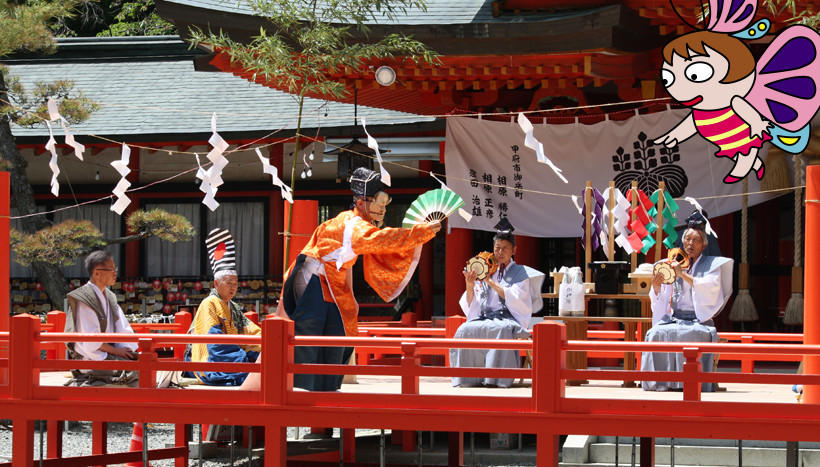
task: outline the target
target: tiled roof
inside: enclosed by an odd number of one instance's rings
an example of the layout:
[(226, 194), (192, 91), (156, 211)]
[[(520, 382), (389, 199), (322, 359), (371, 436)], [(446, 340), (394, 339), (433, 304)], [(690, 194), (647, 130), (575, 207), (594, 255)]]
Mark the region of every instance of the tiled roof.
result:
[[(36, 60), (7, 60), (11, 76), (17, 76), (29, 89), (37, 81), (48, 82), (60, 79), (73, 80), (75, 88), (102, 106), (86, 122), (72, 127), (76, 134), (117, 135), (141, 135), (210, 133), (211, 113), (217, 112), (217, 128), (219, 132), (248, 132), (263, 133), (278, 129), (296, 129), (298, 105), (292, 95), (247, 81), (227, 73), (195, 71), (190, 52), (177, 54), (163, 52), (155, 56), (125, 54), (118, 57), (111, 56), (129, 48), (129, 43), (145, 51), (151, 48), (151, 40), (147, 38), (115, 38), (105, 39), (61, 40), (61, 48), (79, 47), (78, 42), (88, 49), (86, 58), (74, 50), (69, 58), (60, 59), (61, 54)], [(354, 105), (306, 99), (302, 128), (346, 127), (353, 123)], [(359, 106), (358, 115), (367, 117), (368, 125), (428, 122), (434, 118), (405, 113)], [(29, 128), (14, 127), (12, 132), (19, 137), (40, 137), (48, 134), (44, 127)], [(187, 46), (178, 38), (163, 37), (154, 39), (157, 47), (168, 49), (169, 42), (178, 45), (177, 49), (185, 51)], [(103, 57), (93, 51), (115, 46), (119, 51)]]
[[(397, 14), (392, 23), (402, 25), (437, 25), (483, 23), (510, 23), (540, 21), (573, 16), (580, 13), (573, 11), (566, 11), (558, 13), (536, 13), (513, 15), (502, 15), (495, 18), (492, 13), (492, 0), (426, 0), (427, 7), (426, 11), (416, 8), (408, 9), (407, 14)], [(164, 0), (166, 2), (235, 14), (252, 15), (253, 11), (247, 2), (243, 0), (228, 1), (222, 0)], [(386, 18), (375, 22), (377, 24), (391, 24), (391, 21)]]

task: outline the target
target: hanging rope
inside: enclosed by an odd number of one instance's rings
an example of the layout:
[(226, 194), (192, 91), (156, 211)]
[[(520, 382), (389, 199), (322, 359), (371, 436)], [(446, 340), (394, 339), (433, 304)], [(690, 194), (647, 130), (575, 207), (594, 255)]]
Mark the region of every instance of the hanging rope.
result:
[(739, 269), (739, 284), (738, 293), (732, 306), (729, 319), (733, 321), (740, 321), (742, 326), (746, 321), (755, 321), (759, 319), (755, 305), (749, 292), (748, 238), (748, 177), (742, 181), (743, 193), (741, 215), (741, 263)]

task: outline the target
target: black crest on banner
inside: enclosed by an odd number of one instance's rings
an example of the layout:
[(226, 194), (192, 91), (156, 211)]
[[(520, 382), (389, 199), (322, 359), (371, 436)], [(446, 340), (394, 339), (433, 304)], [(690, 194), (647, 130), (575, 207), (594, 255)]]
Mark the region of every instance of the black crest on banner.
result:
[(613, 169), (616, 173), (614, 180), (616, 187), (625, 194), (630, 188), (633, 180), (637, 180), (639, 189), (648, 194), (653, 193), (658, 187), (660, 181), (664, 181), (667, 190), (671, 196), (676, 198), (683, 196), (688, 183), (688, 178), (683, 168), (675, 164), (680, 161), (679, 147), (667, 148), (661, 145), (659, 151), (645, 133), (640, 132), (633, 144), (633, 150), (631, 154), (619, 146), (612, 157)]

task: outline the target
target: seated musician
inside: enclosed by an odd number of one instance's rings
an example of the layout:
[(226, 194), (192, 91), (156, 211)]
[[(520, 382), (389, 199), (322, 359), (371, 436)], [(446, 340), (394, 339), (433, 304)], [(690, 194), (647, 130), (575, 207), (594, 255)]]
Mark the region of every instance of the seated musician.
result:
[[(212, 268), (214, 272), (214, 280), (210, 295), (200, 303), (189, 332), (193, 334), (220, 334), (261, 335), (261, 329), (244, 315), (239, 305), (232, 300), (236, 294), (238, 287), (238, 279), (235, 262), (235, 247), (230, 232), (224, 229), (214, 229), (209, 233), (206, 243)], [(192, 344), (190, 354), (185, 360), (197, 362), (255, 362), (261, 349), (261, 345), (211, 344)], [(192, 374), (202, 382), (209, 385), (230, 386), (240, 386), (249, 374), (244, 372), (203, 372), (197, 371)]]
[[(464, 271), (466, 289), (459, 303), (468, 320), (456, 332), (455, 338), (486, 339), (508, 339), (529, 337), (528, 328), (532, 314), (542, 308), (541, 287), (545, 274), (517, 263), (512, 258), (516, 251), (514, 229), (505, 217), (496, 226), (493, 255), (498, 265), (498, 270), (482, 280), (477, 280), (477, 273), (469, 269)], [(519, 352), (515, 350), (485, 349), (463, 349), (455, 348), (450, 350), (450, 359), (452, 367), (519, 368), (520, 364)], [(489, 386), (510, 387), (514, 379), (453, 377), (452, 386)]]
[[(89, 282), (67, 294), (68, 306), (65, 332), (90, 333), (134, 333), (119, 304), (115, 294), (108, 288), (116, 282), (118, 269), (109, 251), (100, 250), (90, 253), (85, 260), (85, 267), (89, 274)], [(88, 342), (73, 342), (67, 344), (70, 358), (74, 359), (95, 361), (110, 360), (135, 360), (137, 347), (136, 342), (112, 343)], [(96, 385), (113, 384), (136, 385), (138, 381), (138, 371), (104, 370), (74, 370), (72, 383), (79, 385)]]
[[(690, 217), (688, 227), (683, 234), (683, 248), (691, 266), (684, 270), (676, 260), (671, 263), (676, 273), (674, 284), (664, 284), (662, 274), (658, 272), (654, 277), (650, 293), (653, 323), (645, 338), (646, 342), (718, 342), (717, 332), (712, 319), (722, 310), (732, 293), (732, 259), (718, 256), (708, 256), (703, 253), (708, 244), (708, 238), (704, 228), (707, 221), (699, 215), (699, 219)], [(642, 354), (641, 371), (682, 371), (684, 358), (681, 352), (646, 352)], [(643, 390), (663, 391), (683, 388), (683, 382), (668, 382), (642, 381)], [(701, 359), (703, 372), (714, 371), (712, 354), (702, 354)], [(714, 391), (714, 383), (702, 383), (702, 391)]]

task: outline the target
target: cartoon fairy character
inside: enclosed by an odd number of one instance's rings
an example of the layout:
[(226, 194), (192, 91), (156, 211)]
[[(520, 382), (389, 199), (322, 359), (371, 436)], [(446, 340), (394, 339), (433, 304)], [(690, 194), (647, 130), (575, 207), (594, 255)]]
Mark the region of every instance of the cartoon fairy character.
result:
[(765, 166), (757, 154), (764, 142), (769, 141), (787, 152), (801, 153), (808, 143), (810, 132), (809, 123), (820, 106), (820, 94), (817, 89), (820, 78), (820, 35), (808, 26), (796, 25), (787, 28), (775, 37), (757, 63), (749, 49), (739, 38), (754, 39), (761, 37), (769, 30), (770, 22), (763, 18), (752, 25), (757, 7), (757, 0), (709, 0), (710, 14), (707, 28), (675, 38), (664, 47), (661, 78), (669, 94), (682, 105), (692, 108), (692, 112), (674, 128), (653, 142), (672, 148), (697, 133), (719, 147), (715, 155), (729, 157), (736, 163), (724, 179), (724, 183), (736, 183), (753, 171), (759, 180), (764, 177)]

